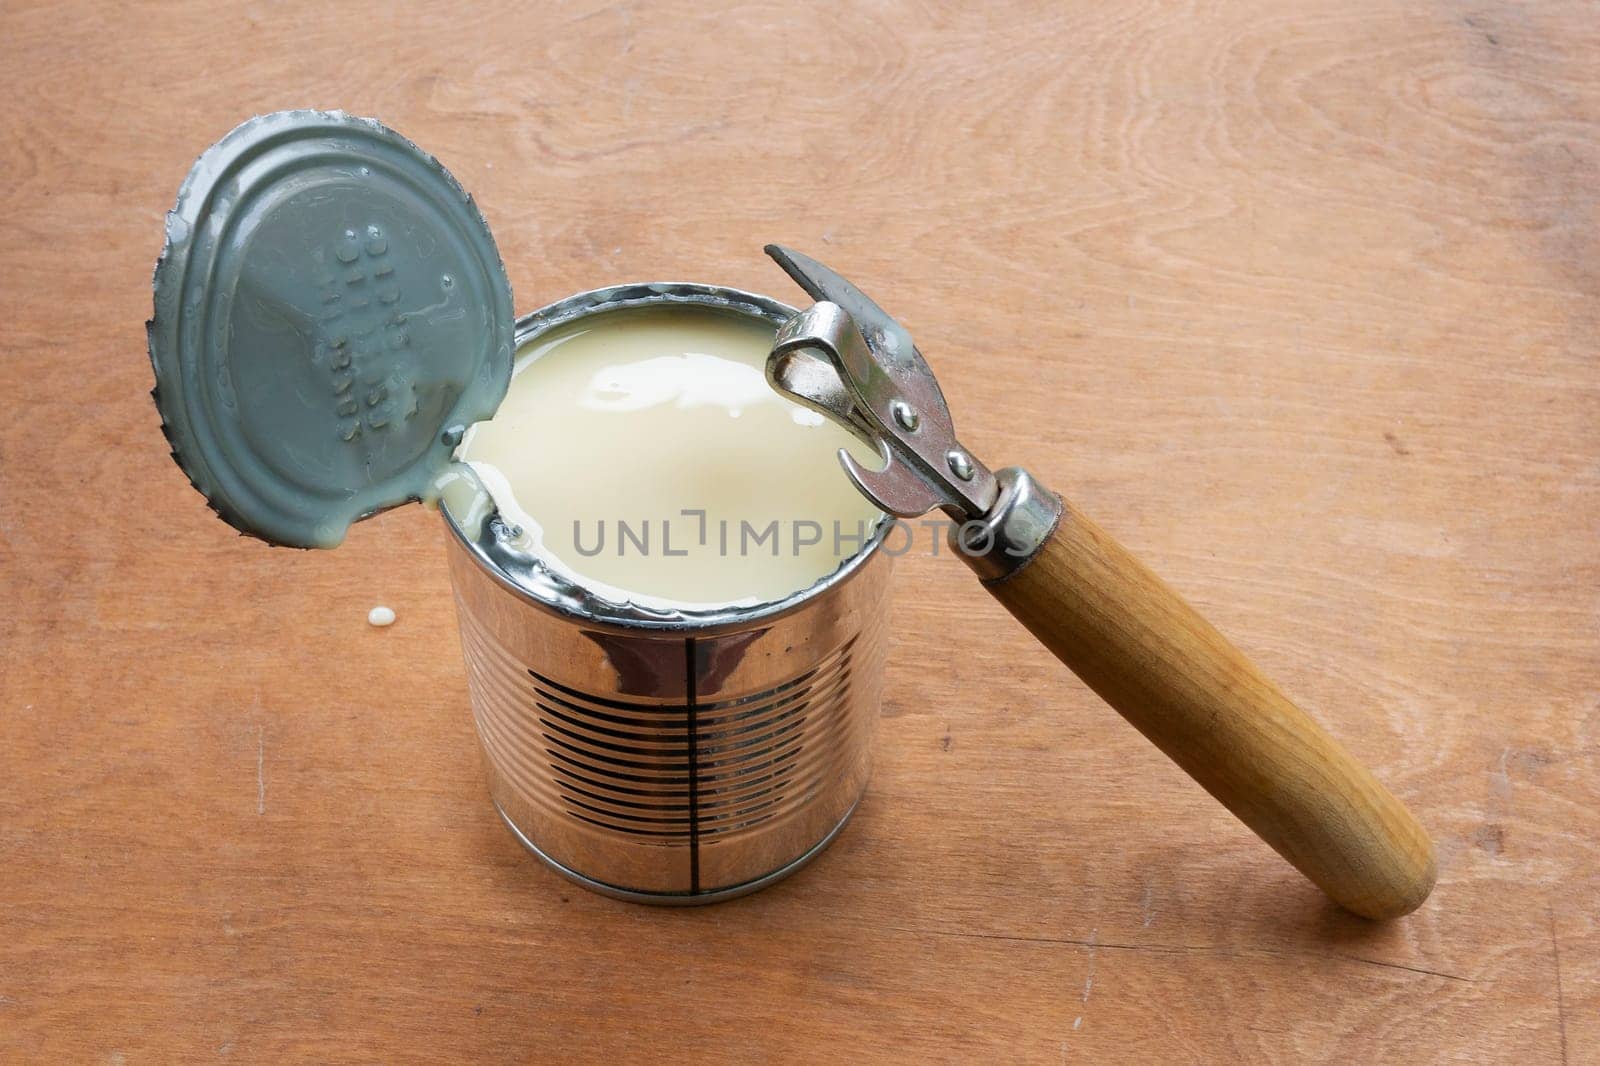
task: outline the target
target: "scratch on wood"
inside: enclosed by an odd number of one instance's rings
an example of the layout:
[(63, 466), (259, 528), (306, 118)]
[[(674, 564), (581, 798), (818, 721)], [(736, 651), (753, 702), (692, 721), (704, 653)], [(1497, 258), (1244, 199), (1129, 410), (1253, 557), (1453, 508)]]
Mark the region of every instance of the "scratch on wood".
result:
[(264, 802), (265, 791), (264, 782), (264, 725), (258, 725), (257, 778), (257, 810), (258, 816), (264, 814), (265, 807)]
[(1088, 1002), (1093, 988), (1095, 956), (1098, 937), (1098, 928), (1092, 929), (1087, 944), (1087, 957), (1085, 981), (1081, 997), (1081, 1001), (1085, 1007)]
[(1037, 944), (1050, 944), (1081, 947), (1093, 951), (1100, 949), (1166, 954), (1192, 954), (1217, 958), (1240, 959), (1267, 957), (1289, 959), (1302, 958), (1345, 961), (1373, 967), (1396, 970), (1463, 983), (1477, 983), (1476, 979), (1427, 968), (1339, 953), (1323, 954), (1282, 951), (1264, 948), (1237, 950), (1202, 945), (1140, 944), (1100, 942), (1094, 934), (1089, 938), (1029, 936), (995, 933), (897, 927), (884, 927), (892, 931), (917, 935), (928, 935)]
[(1468, 983), (1476, 983), (1471, 979), (1440, 971), (1398, 963), (1366, 958), (1358, 956), (1341, 954), (1334, 956), (1366, 965), (1401, 970), (1414, 973), (1438, 977), (1453, 981)]
[(1487, 42), (1492, 46), (1498, 47), (1500, 43), (1498, 37), (1487, 29), (1481, 19), (1472, 17), (1467, 17), (1463, 19), (1464, 24), (1479, 31)]
[(1504, 748), (1501, 753), (1497, 767), (1492, 773), (1491, 780), (1491, 788), (1497, 797), (1508, 797), (1512, 791), (1512, 785), (1509, 775), (1510, 748)]
[(1555, 974), (1559, 1031), (1560, 1036), (1561, 1060), (1564, 1066), (1568, 1061), (1568, 1044), (1565, 1020), (1564, 993), (1559, 948), (1553, 906), (1547, 906), (1552, 952)]

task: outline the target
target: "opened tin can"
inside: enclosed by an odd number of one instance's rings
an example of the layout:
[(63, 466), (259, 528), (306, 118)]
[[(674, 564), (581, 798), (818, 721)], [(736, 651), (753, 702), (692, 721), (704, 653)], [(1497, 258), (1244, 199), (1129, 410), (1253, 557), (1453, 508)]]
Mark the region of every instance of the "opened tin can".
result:
[[(864, 791), (880, 699), (887, 630), (889, 554), (881, 549), (885, 524), (821, 581), (778, 601), (706, 611), (655, 611), (606, 599), (515, 548), (501, 519), (465, 524), (444, 507), (449, 562), (472, 705), (493, 801), (512, 832), (543, 861), (588, 888), (632, 900), (667, 903), (706, 903), (757, 889), (793, 871), (819, 852), (844, 825)], [(762, 296), (714, 286), (665, 283), (619, 286), (576, 295), (517, 320), (519, 349), (557, 327), (612, 310), (658, 305), (695, 304), (778, 326), (793, 310)]]
[[(549, 330), (612, 310), (677, 304), (712, 309), (775, 329), (794, 311), (767, 298), (709, 285), (629, 285), (580, 294), (517, 320), (499, 251), (473, 200), (437, 160), (383, 124), (337, 112), (286, 111), (245, 121), (197, 159), (168, 218), (148, 331), (156, 400), (175, 459), (218, 514), (240, 531), (281, 546), (333, 548), (353, 522), (405, 502), (435, 498), (470, 427), (493, 417), (508, 391), (515, 350)], [(495, 803), (514, 832), (545, 861), (591, 888), (634, 899), (671, 902), (712, 900), (757, 888), (804, 863), (836, 833), (862, 795), (881, 687), (889, 562), (880, 521), (828, 575), (789, 596), (701, 610), (650, 609), (612, 600), (546, 564), (479, 495), (469, 520), (442, 504), (474, 715)]]

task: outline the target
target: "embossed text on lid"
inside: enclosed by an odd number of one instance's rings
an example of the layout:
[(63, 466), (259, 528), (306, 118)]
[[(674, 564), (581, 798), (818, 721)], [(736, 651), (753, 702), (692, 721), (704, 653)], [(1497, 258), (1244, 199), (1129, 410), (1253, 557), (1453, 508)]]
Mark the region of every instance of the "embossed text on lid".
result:
[(488, 228), (469, 196), (436, 160), (378, 122), (334, 112), (287, 111), (250, 119), (196, 161), (167, 220), (166, 245), (155, 272), (155, 314), (148, 327), (156, 400), (176, 460), (218, 513), (235, 528), (277, 544), (328, 548), (340, 542), (350, 522), (424, 495), (468, 425), (491, 416), (509, 386), (514, 321), (509, 283)]

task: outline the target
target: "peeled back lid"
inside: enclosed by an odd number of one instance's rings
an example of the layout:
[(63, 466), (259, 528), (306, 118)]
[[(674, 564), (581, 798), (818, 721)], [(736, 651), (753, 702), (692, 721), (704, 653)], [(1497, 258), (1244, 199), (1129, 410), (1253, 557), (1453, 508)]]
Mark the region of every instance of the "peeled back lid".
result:
[(155, 312), (148, 328), (156, 401), (176, 461), (221, 517), (239, 530), (273, 543), (301, 547), (335, 547), (354, 521), (427, 494), (469, 425), (492, 416), (510, 383), (514, 321), (510, 286), (489, 229), (468, 194), (434, 158), (380, 123), (338, 112), (286, 111), (249, 119), (204, 153), (193, 167), (167, 220), (166, 243), (154, 276)]

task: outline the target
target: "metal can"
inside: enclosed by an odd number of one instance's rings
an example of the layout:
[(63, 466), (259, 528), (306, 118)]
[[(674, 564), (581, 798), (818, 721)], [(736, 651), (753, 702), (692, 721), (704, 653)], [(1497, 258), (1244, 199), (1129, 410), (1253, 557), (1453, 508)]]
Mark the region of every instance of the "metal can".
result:
[[(540, 859), (588, 889), (643, 903), (704, 903), (748, 893), (788, 875), (819, 853), (843, 827), (865, 791), (880, 700), (887, 633), (890, 554), (882, 550), (885, 520), (829, 576), (779, 601), (709, 611), (657, 611), (609, 601), (512, 548), (504, 524), (493, 516), (474, 533), (441, 507), (472, 707), (494, 805), (517, 838)], [(779, 325), (795, 312), (767, 297), (716, 286), (661, 283), (613, 287), (577, 294), (517, 320), (517, 348), (558, 326), (618, 308), (692, 304)]]

